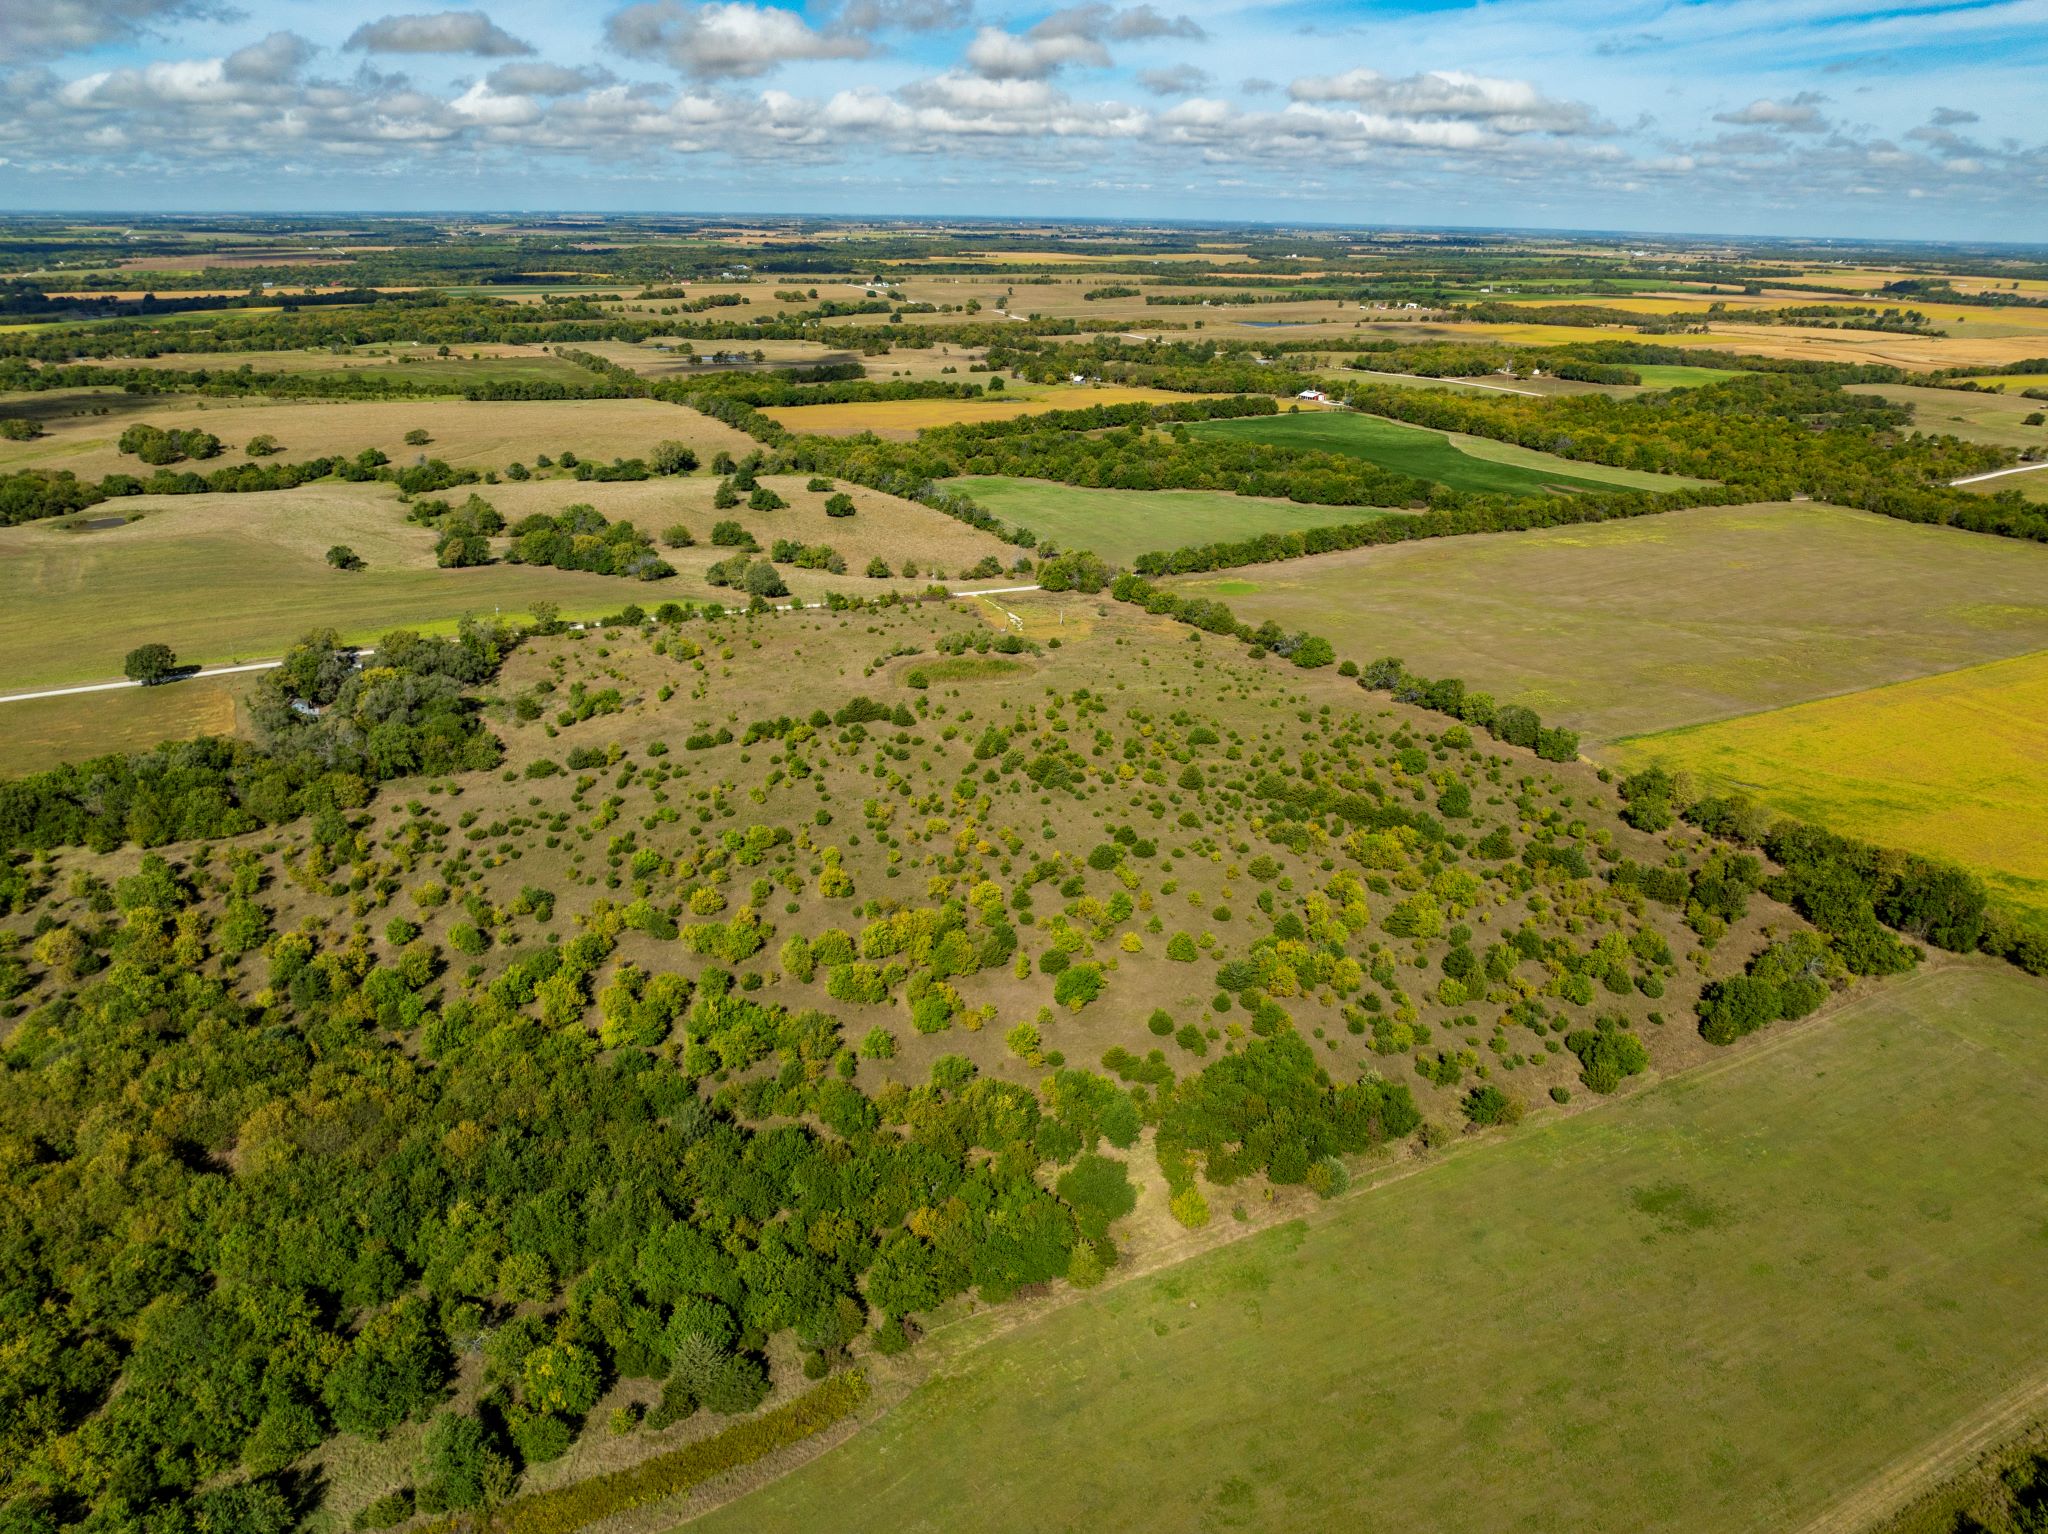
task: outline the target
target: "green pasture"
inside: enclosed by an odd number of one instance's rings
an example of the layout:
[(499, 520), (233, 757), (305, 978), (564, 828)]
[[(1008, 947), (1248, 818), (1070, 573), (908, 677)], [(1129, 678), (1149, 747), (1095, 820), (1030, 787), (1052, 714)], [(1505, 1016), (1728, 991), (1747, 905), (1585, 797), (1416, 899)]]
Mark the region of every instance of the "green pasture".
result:
[(1064, 549), (1090, 549), (1107, 559), (1127, 563), (1145, 552), (1362, 520), (1392, 514), (1383, 508), (1321, 506), (1207, 490), (1146, 491), (1086, 488), (1005, 476), (968, 476), (947, 481), (948, 487), (966, 494), (1011, 525), (1027, 528)]
[(1393, 471), (1418, 476), (1465, 492), (1531, 494), (1551, 489), (1669, 488), (1701, 482), (1677, 477), (1575, 462), (1514, 445), (1425, 429), (1350, 411), (1306, 411), (1190, 424), (1191, 433), (1230, 436), (1365, 459)]
[(1178, 591), (1224, 597), (1241, 619), (1324, 635), (1345, 660), (1397, 656), (1424, 676), (1451, 676), (1601, 740), (1742, 715), (2048, 648), (2048, 547), (1808, 503), (1692, 508), (1623, 521), (1390, 545), (1177, 581)]

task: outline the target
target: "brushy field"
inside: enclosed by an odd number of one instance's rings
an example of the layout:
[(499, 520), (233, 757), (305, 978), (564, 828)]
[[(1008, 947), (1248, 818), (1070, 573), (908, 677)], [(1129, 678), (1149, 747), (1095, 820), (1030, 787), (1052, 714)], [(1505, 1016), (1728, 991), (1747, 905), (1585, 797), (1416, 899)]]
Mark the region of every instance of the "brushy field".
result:
[(1668, 488), (1701, 483), (1690, 479), (1569, 461), (1511, 444), (1439, 432), (1348, 411), (1316, 411), (1191, 424), (1194, 434), (1237, 438), (1341, 454), (1374, 462), (1394, 471), (1416, 475), (1462, 491), (1493, 493), (1537, 493), (1547, 489)]
[[(951, 579), (991, 555), (1007, 566), (1025, 551), (920, 504), (854, 484), (835, 482), (833, 491), (809, 491), (805, 475), (763, 475), (759, 479), (789, 503), (785, 509), (763, 512), (742, 505), (725, 509), (715, 508), (716, 479), (700, 476), (609, 484), (552, 480), (479, 487), (481, 493), (512, 523), (533, 512), (557, 513), (570, 503), (590, 503), (612, 520), (628, 520), (658, 540), (671, 524), (682, 523), (696, 540), (695, 546), (659, 551), (685, 576), (735, 552), (708, 542), (718, 521), (735, 520), (767, 551), (776, 539), (831, 547), (849, 563), (849, 577), (825, 582), (845, 590), (884, 591), (893, 583), (863, 576), (869, 559), (879, 557), (898, 573), (907, 559), (918, 567), (916, 579), (892, 582), (906, 589), (921, 589), (927, 576)], [(828, 517), (823, 506), (833, 492), (847, 493), (857, 509), (853, 517)], [(815, 597), (819, 573), (786, 568), (789, 583)], [(635, 588), (662, 599), (673, 580)], [(979, 584), (1006, 584), (993, 578)]]
[(2048, 1206), (2048, 1122), (2038, 1110), (2048, 1083), (2047, 987), (2000, 967), (1956, 963), (1871, 992), (1815, 1026), (1613, 1104), (1444, 1157), (1415, 1175), (1319, 1208), (1313, 1215), (1057, 1309), (1026, 1327), (999, 1313), (939, 1333), (929, 1381), (844, 1445), (695, 1525), (710, 1531), (921, 1531), (1287, 1529), (1677, 1531), (1693, 1534), (1796, 1528), (2048, 1361), (2048, 1267), (2038, 1257)]
[(1078, 487), (1004, 476), (968, 476), (946, 482), (1012, 525), (1028, 528), (1065, 549), (1091, 549), (1109, 559), (1125, 563), (1148, 551), (1359, 520), (1392, 513), (1376, 508), (1314, 506), (1267, 498), (1242, 497), (1223, 491), (1139, 491)]
[[(203, 472), (248, 461), (242, 449), (256, 435), (271, 435), (280, 447), (275, 461), (296, 461), (378, 447), (396, 464), (411, 464), (417, 457), (440, 458), (457, 467), (500, 468), (517, 461), (532, 465), (539, 454), (558, 456), (564, 449), (598, 461), (645, 455), (666, 438), (693, 446), (705, 461), (722, 448), (742, 457), (756, 446), (752, 439), (693, 409), (647, 399), (618, 399), (508, 402), (435, 399), (366, 402), (313, 400), (207, 400), (175, 395), (108, 416), (53, 414), (43, 422), (47, 435), (28, 443), (0, 441), (0, 472), (26, 468), (68, 469), (87, 479), (113, 472), (148, 473), (150, 469), (115, 445), (124, 427), (135, 422), (204, 430), (220, 438), (226, 450), (217, 458), (178, 466)], [(426, 430), (431, 440), (425, 447), (409, 446), (402, 439), (414, 428)]]
[(1747, 714), (2017, 655), (2048, 646), (2048, 548), (1809, 503), (1698, 508), (1621, 522), (1428, 541), (1348, 552), (1179, 583), (1184, 590), (1222, 595), (1241, 617), (1326, 635), (1342, 657), (1364, 662), (1391, 653), (1426, 675), (1450, 675), (1603, 740)]
[(1020, 415), (1133, 403), (1172, 403), (1202, 397), (1143, 387), (1061, 386), (1042, 390), (1013, 389), (1000, 395), (961, 399), (871, 401), (772, 408), (763, 412), (793, 432), (843, 436), (871, 431), (880, 437), (907, 440), (926, 427), (1004, 419)]
[(1654, 761), (1689, 770), (1711, 785), (1746, 789), (1777, 809), (1870, 841), (1947, 858), (1980, 872), (2005, 899), (2048, 919), (2048, 651), (1765, 713), (1616, 743), (1613, 755), (1630, 766)]
[[(126, 651), (153, 639), (169, 643), (188, 664), (276, 656), (310, 627), (335, 626), (345, 637), (367, 639), (391, 627), (448, 624), (466, 614), (525, 613), (535, 599), (554, 600), (569, 619), (611, 614), (629, 603), (736, 598), (702, 580), (704, 569), (736, 551), (709, 544), (714, 519), (734, 518), (767, 549), (776, 538), (831, 545), (849, 561), (845, 577), (783, 566), (791, 590), (814, 602), (831, 589), (868, 594), (922, 590), (936, 570), (953, 577), (988, 554), (1013, 558), (1016, 550), (932, 510), (864, 489), (852, 489), (856, 515), (831, 519), (800, 475), (767, 479), (791, 504), (781, 511), (713, 510), (710, 477), (607, 484), (555, 480), (477, 487), (509, 520), (582, 502), (656, 537), (678, 520), (699, 540), (694, 547), (661, 551), (679, 574), (657, 583), (505, 563), (458, 570), (436, 568), (433, 532), (404, 521), (405, 510), (387, 486), (323, 484), (264, 494), (132, 498), (116, 508), (141, 520), (86, 532), (55, 521), (0, 529), (0, 689), (18, 690), (117, 677)], [(368, 568), (342, 573), (324, 562), (328, 546), (351, 546)], [(877, 554), (890, 563), (893, 579), (868, 579), (863, 568)], [(920, 564), (915, 578), (900, 574), (906, 556)]]

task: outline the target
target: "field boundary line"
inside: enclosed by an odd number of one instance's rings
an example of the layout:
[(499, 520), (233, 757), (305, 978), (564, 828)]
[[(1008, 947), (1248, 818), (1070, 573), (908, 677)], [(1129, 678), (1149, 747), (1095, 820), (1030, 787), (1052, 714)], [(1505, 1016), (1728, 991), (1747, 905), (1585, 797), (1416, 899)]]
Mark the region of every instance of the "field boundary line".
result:
[(2043, 1369), (1907, 1456), (1896, 1461), (1800, 1529), (1797, 1534), (1862, 1534), (1907, 1506), (1928, 1487), (2016, 1437), (2048, 1404), (2048, 1368)]

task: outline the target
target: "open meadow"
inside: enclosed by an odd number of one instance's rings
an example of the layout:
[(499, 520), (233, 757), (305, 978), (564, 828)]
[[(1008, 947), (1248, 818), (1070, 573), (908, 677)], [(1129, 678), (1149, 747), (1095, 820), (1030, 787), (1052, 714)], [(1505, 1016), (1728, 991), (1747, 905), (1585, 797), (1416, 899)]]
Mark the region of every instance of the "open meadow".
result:
[(1146, 551), (1368, 519), (1397, 513), (1372, 507), (1331, 507), (1205, 490), (1135, 491), (1073, 486), (1002, 476), (967, 476), (947, 481), (947, 488), (964, 493), (1012, 526), (1026, 528), (1064, 549), (1090, 549), (1107, 559), (1127, 564)]
[(1865, 840), (1953, 861), (1982, 875), (2005, 900), (2048, 922), (2048, 652), (2037, 653), (1786, 708), (1618, 742), (1606, 753), (1631, 767), (1656, 762), (1689, 771), (1714, 790), (1745, 789), (1777, 810)]
[(1846, 1005), (1809, 1028), (1612, 1105), (1458, 1152), (1216, 1251), (1069, 1303), (1023, 1325), (999, 1311), (939, 1331), (911, 1396), (802, 1469), (691, 1525), (714, 1534), (832, 1529), (910, 1534), (1044, 1530), (1566, 1530), (1581, 1534), (1733, 1534), (1795, 1527), (2035, 1373), (2048, 1356), (2048, 1265), (2038, 1261), (2048, 1193), (2037, 1167), (2048, 1150), (2048, 1038), (2038, 1026), (2048, 987), (1974, 962), (1923, 973)]
[(1330, 452), (1368, 460), (1388, 469), (1436, 481), (1457, 490), (1485, 493), (1536, 493), (1551, 489), (1578, 490), (1612, 487), (1667, 489), (1702, 483), (1689, 478), (1566, 460), (1507, 442), (1436, 431), (1350, 411), (1306, 411), (1191, 424), (1190, 433)]
[[(278, 445), (277, 461), (291, 462), (378, 448), (401, 466), (422, 457), (442, 459), (454, 466), (496, 469), (568, 450), (597, 461), (648, 454), (662, 440), (683, 441), (707, 460), (720, 449), (741, 457), (755, 447), (752, 439), (689, 407), (645, 399), (474, 401), (441, 398), (388, 401), (215, 399), (175, 396), (131, 406), (109, 417), (53, 412), (45, 422), (46, 435), (29, 442), (0, 441), (0, 472), (29, 468), (71, 471), (85, 479), (117, 472), (149, 473), (148, 467), (116, 447), (123, 428), (140, 421), (166, 428), (200, 429), (219, 437), (225, 450), (216, 458), (178, 466), (204, 471), (250, 462), (243, 449), (255, 437), (268, 434)], [(429, 433), (426, 446), (407, 445), (405, 435), (416, 428)]]
[(1357, 663), (1392, 654), (1423, 675), (1450, 675), (1603, 740), (1744, 714), (2016, 655), (2048, 645), (2048, 548), (1809, 503), (1694, 508), (1626, 521), (1369, 548), (1175, 583), (1178, 590), (1221, 597), (1243, 618), (1321, 634)]
[[(309, 628), (332, 626), (351, 639), (367, 639), (392, 626), (445, 626), (464, 615), (525, 614), (536, 599), (554, 601), (568, 618), (587, 618), (670, 600), (745, 600), (702, 579), (708, 567), (736, 551), (709, 543), (716, 520), (736, 519), (766, 553), (777, 538), (831, 547), (847, 561), (847, 575), (784, 567), (793, 591), (813, 602), (834, 589), (853, 594), (922, 590), (939, 571), (952, 576), (986, 557), (1015, 557), (999, 540), (916, 504), (854, 486), (855, 515), (838, 519), (823, 512), (826, 493), (806, 491), (802, 476), (768, 476), (789, 506), (774, 512), (713, 508), (714, 480), (703, 477), (606, 484), (551, 479), (478, 487), (508, 521), (585, 503), (656, 538), (678, 521), (691, 529), (694, 546), (660, 550), (679, 573), (657, 583), (504, 562), (463, 569), (437, 568), (434, 532), (405, 520), (405, 509), (383, 485), (316, 484), (285, 492), (129, 498), (99, 515), (0, 529), (0, 690), (19, 690), (116, 677), (127, 650), (149, 641), (169, 642), (186, 664), (211, 664), (276, 655)], [(353, 548), (367, 568), (337, 571), (323, 557), (335, 543)], [(890, 578), (869, 578), (863, 571), (878, 556), (891, 567)], [(89, 528), (118, 514), (138, 520)]]
[(2028, 400), (2016, 394), (1946, 389), (1909, 385), (1849, 385), (1850, 393), (1875, 395), (1913, 408), (1913, 428), (1924, 433), (1953, 435), (1963, 439), (2003, 447), (2048, 449), (2048, 425), (2026, 425), (2026, 417), (2048, 412), (2048, 401)]

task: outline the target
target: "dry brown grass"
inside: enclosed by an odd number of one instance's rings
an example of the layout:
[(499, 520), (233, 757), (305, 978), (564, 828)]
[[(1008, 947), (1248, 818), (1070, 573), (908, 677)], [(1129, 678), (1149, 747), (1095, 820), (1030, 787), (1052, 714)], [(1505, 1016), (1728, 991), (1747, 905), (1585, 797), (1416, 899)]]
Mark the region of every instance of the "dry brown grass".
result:
[(163, 686), (0, 704), (0, 776), (38, 771), (59, 763), (115, 752), (145, 750), (164, 740), (236, 733), (239, 721), (238, 705), (259, 674), (251, 673), (236, 676), (194, 679)]
[(1000, 395), (963, 399), (876, 401), (780, 408), (763, 412), (793, 432), (839, 436), (855, 435), (870, 431), (883, 438), (909, 441), (919, 431), (930, 426), (1006, 419), (1020, 415), (1132, 403), (1169, 403), (1204, 397), (1147, 388), (1062, 386), (1037, 391), (1013, 390)]
[[(706, 458), (722, 449), (741, 456), (755, 448), (752, 439), (687, 407), (640, 399), (509, 402), (449, 400), (350, 402), (312, 401), (223, 401), (182, 397), (149, 402), (125, 416), (55, 416), (47, 421), (47, 435), (31, 443), (0, 442), (0, 472), (26, 468), (68, 469), (88, 479), (115, 472), (149, 473), (137, 459), (120, 453), (115, 445), (123, 426), (134, 420), (209, 431), (228, 445), (221, 457), (188, 467), (203, 471), (248, 462), (242, 447), (256, 435), (272, 435), (280, 446), (279, 461), (296, 461), (378, 447), (401, 465), (423, 455), (461, 467), (494, 468), (568, 450), (599, 461), (646, 454), (664, 438), (686, 442)], [(424, 428), (432, 439), (426, 447), (407, 447), (402, 438), (413, 428)]]

